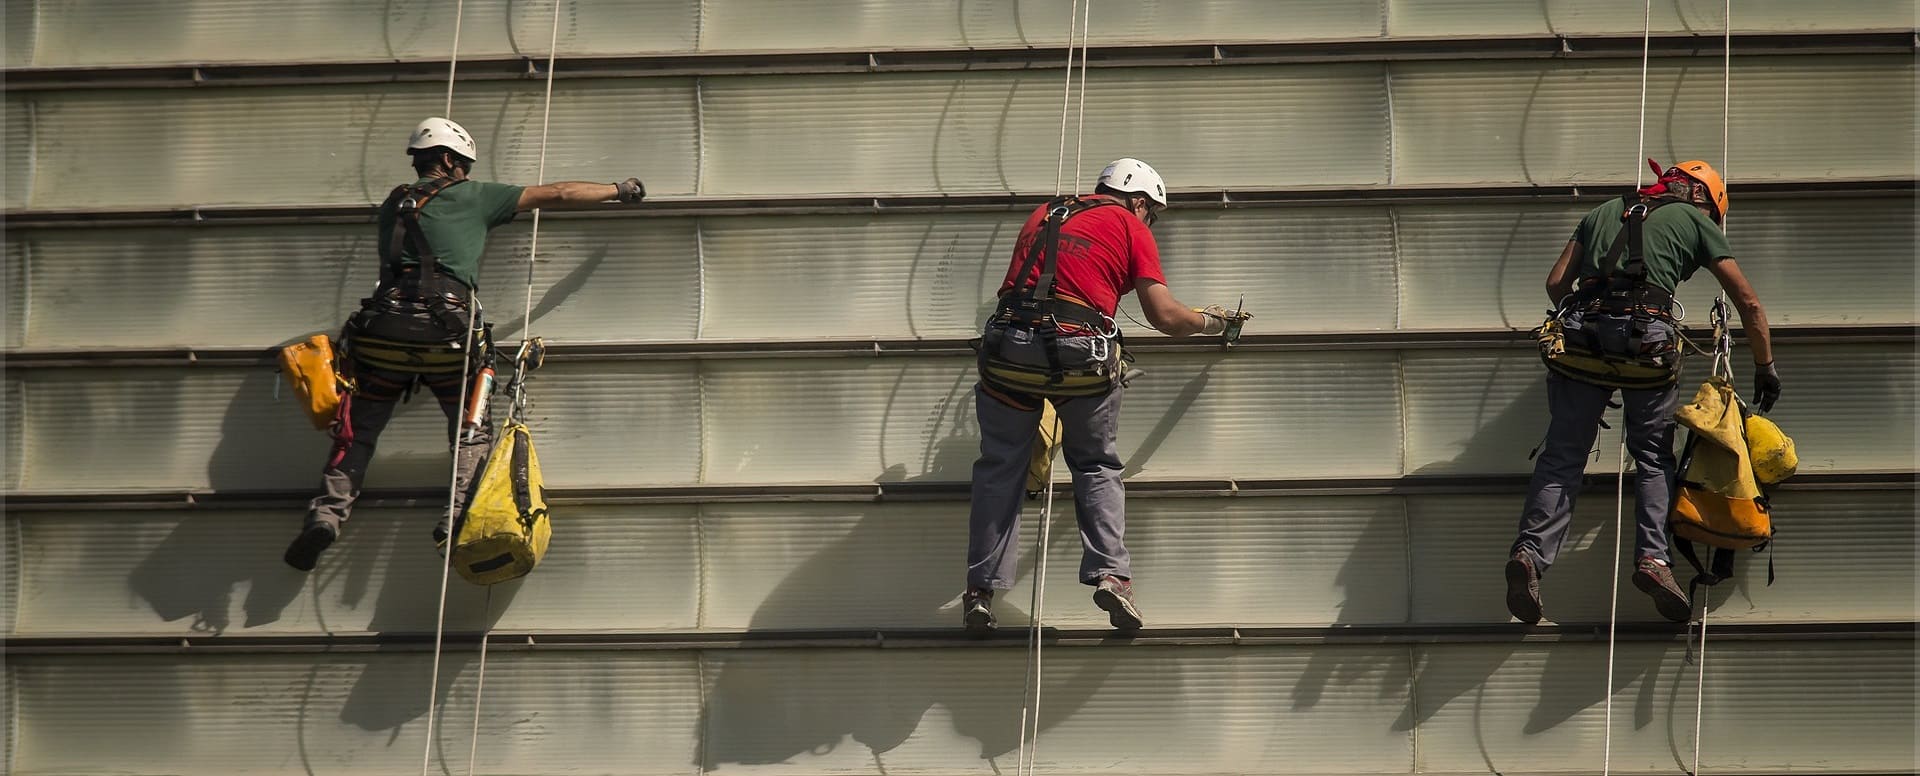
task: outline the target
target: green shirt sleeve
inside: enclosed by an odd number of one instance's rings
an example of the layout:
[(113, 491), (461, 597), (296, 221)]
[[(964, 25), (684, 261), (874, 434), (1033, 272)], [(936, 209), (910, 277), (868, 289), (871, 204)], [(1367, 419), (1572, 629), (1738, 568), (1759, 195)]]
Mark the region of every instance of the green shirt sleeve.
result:
[(1703, 267), (1724, 258), (1729, 258), (1733, 256), (1730, 244), (1724, 233), (1712, 220), (1695, 208), (1688, 207), (1689, 211), (1695, 224), (1698, 237), (1695, 253), (1697, 262)]
[(484, 214), (489, 228), (501, 226), (514, 220), (518, 212), (518, 203), (524, 187), (492, 182), (477, 181), (467, 184), (472, 187), (471, 193), (480, 213)]

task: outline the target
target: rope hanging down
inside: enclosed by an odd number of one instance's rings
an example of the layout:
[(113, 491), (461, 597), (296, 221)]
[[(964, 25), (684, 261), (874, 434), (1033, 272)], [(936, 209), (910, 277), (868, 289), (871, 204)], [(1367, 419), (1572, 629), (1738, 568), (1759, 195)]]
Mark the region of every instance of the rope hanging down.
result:
[[(1614, 555), (1611, 568), (1610, 601), (1607, 636), (1606, 677), (1604, 691), (1603, 776), (1610, 776), (1614, 682), (1616, 662), (1618, 608), (1621, 561), (1621, 545), (1626, 537), (1624, 533), (1624, 482), (1626, 471), (1626, 425), (1623, 422), (1616, 478), (1616, 501)], [(1651, 0), (1644, 0), (1643, 32), (1636, 159), (1634, 165), (1636, 173), (1635, 189), (1641, 188), (1645, 155), (1646, 110), (1650, 53)]]
[[(1016, 776), (1031, 776), (1037, 762), (1037, 742), (1040, 725), (1041, 690), (1044, 678), (1041, 631), (1044, 623), (1044, 600), (1055, 489), (1052, 480), (1053, 457), (1049, 455), (1042, 484), (1045, 490), (1036, 541), (1036, 565), (1028, 630), (1027, 661), (1020, 726)], [(1059, 149), (1056, 165), (1055, 197), (1060, 196), (1064, 182), (1064, 163), (1066, 146), (1068, 109), (1073, 97), (1073, 67), (1076, 32), (1080, 39), (1081, 78), (1075, 146), (1076, 159), (1075, 192), (1079, 193), (1080, 161), (1084, 137), (1084, 116), (1087, 46), (1092, 0), (1074, 0), (1070, 8), (1067, 44), (1066, 76), (1062, 102)], [(1056, 414), (1053, 430), (1054, 438), (1059, 438), (1061, 422)]]
[[(438, 680), (444, 643), (444, 628), (448, 585), (453, 555), (451, 548), (457, 537), (449, 537), (448, 550), (442, 564), (442, 576), (437, 611), (426, 739), (420, 773), (425, 776), (429, 773), (439, 706)], [(530, 234), (522, 334), (523, 343), (516, 358), (516, 374), (508, 390), (512, 397), (508, 412), (515, 419), (525, 407), (523, 370), (531, 337), (532, 296), (541, 210), (534, 209)], [(481, 702), (483, 696), (492, 618), (492, 586), (487, 589), (474, 702), (474, 708), (467, 774), (473, 776), (476, 762)], [(561, 4), (556, 0), (553, 11), (536, 179), (536, 185), (544, 185), (544, 171), (549, 132), (553, 82)], [(450, 117), (457, 59), (460, 21), (463, 3), (457, 4), (453, 50), (450, 55), (446, 108)], [(462, 370), (464, 376), (470, 369), (474, 341), (472, 323), (480, 305), (473, 299), (468, 322), (468, 338)], [(458, 432), (451, 444), (454, 462), (448, 493), (448, 505), (452, 504), (456, 495), (459, 465)], [(467, 391), (471, 389), (471, 380), (463, 380), (460, 407), (468, 407)]]
[[(1696, 700), (1693, 751), (1689, 774), (1699, 776), (1702, 741), (1705, 676), (1710, 589), (1700, 599), (1698, 656), (1695, 662), (1696, 682)], [(1730, 142), (1731, 21), (1732, 0), (1725, 0), (1723, 42), (1723, 108), (1722, 163), (1719, 169), (1723, 182), (1727, 180), (1730, 158)], [(1728, 302), (1724, 291), (1717, 296), (1713, 306), (1713, 320), (1715, 339), (1714, 374), (1724, 374), (1730, 382), (1732, 378), (1731, 356), (1732, 348), (1731, 325)], [(1727, 227), (1727, 216), (1722, 212), (1721, 227), (1724, 233)]]

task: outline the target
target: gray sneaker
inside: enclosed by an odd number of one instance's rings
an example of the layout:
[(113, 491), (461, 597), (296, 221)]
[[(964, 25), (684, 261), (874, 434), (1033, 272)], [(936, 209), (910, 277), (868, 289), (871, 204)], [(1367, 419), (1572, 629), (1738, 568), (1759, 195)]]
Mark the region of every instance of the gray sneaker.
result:
[(1101, 578), (1093, 595), (1094, 601), (1099, 608), (1109, 613), (1111, 625), (1118, 630), (1127, 631), (1136, 631), (1143, 627), (1143, 618), (1132, 601), (1130, 580), (1122, 579), (1109, 575)]
[(1640, 558), (1633, 576), (1634, 586), (1650, 597), (1661, 615), (1670, 621), (1677, 623), (1687, 622), (1691, 619), (1692, 607), (1684, 591), (1679, 588), (1668, 566), (1650, 556)]
[(1543, 611), (1539, 588), (1540, 576), (1531, 557), (1525, 551), (1516, 551), (1505, 566), (1505, 576), (1507, 584), (1506, 602), (1509, 613), (1524, 624), (1536, 624), (1542, 619)]

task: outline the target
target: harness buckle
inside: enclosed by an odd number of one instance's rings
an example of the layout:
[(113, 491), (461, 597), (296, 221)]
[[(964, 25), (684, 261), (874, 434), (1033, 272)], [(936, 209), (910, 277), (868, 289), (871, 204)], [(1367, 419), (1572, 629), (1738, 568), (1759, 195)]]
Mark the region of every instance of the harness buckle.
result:
[(1649, 209), (1645, 202), (1641, 202), (1633, 205), (1623, 212), (1622, 220), (1626, 220), (1628, 216), (1638, 215), (1639, 217), (1644, 218), (1648, 215)]

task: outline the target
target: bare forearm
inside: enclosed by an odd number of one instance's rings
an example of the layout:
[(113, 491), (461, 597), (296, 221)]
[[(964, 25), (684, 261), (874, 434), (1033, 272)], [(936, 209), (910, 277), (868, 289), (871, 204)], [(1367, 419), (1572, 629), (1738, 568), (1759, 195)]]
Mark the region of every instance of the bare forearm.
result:
[(1771, 363), (1774, 359), (1771, 344), (1770, 329), (1764, 308), (1756, 302), (1750, 305), (1740, 305), (1739, 312), (1744, 332), (1755, 363), (1762, 365)]
[(582, 205), (613, 200), (617, 195), (617, 188), (614, 184), (568, 181), (547, 184), (526, 188), (521, 199), (521, 210), (568, 205)]
[(1174, 337), (1186, 337), (1201, 333), (1205, 328), (1207, 320), (1205, 316), (1186, 307), (1182, 306), (1177, 308), (1166, 310), (1149, 320), (1160, 333)]

